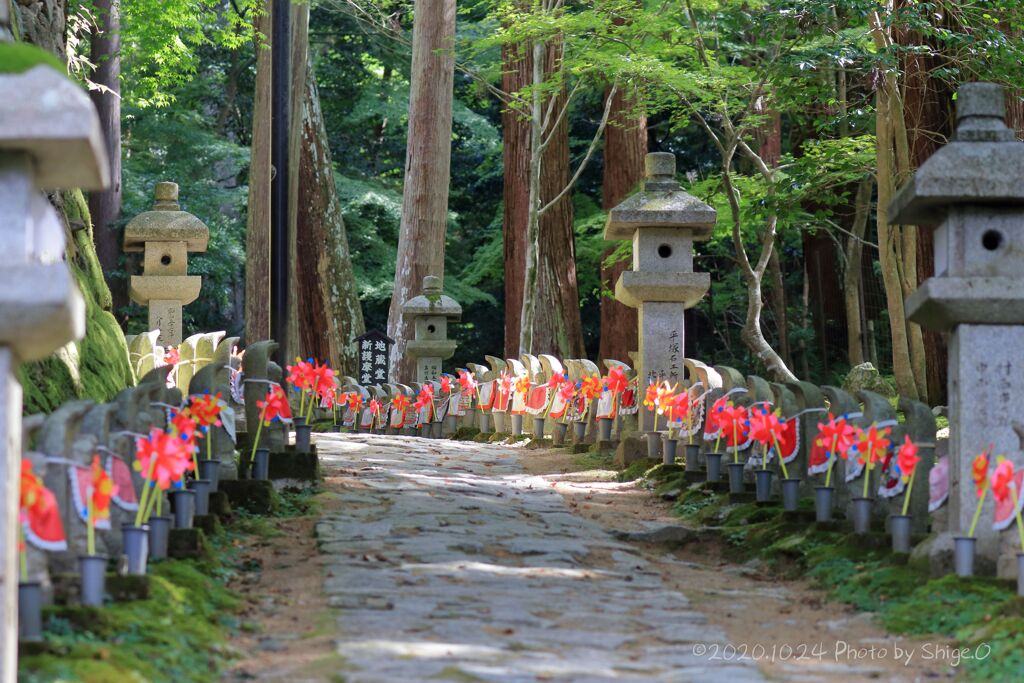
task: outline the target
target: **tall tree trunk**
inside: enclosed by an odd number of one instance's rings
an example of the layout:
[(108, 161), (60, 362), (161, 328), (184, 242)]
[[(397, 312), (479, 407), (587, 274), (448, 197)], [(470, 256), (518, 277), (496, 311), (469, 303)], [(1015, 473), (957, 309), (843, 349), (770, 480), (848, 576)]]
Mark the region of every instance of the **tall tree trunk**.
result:
[[(568, 128), (567, 117), (557, 121), (553, 128), (542, 130), (540, 124), (547, 110), (558, 112), (564, 104), (564, 88), (554, 102), (542, 98), (538, 92), (529, 115), (513, 111), (503, 113), (503, 135), (505, 142), (505, 210), (503, 229), (505, 254), (506, 354), (516, 358), (521, 352), (550, 353), (564, 357), (582, 357), (584, 353), (575, 258), (572, 198), (568, 192), (541, 214), (535, 210), (549, 204), (564, 190), (569, 181)], [(561, 43), (526, 45), (504, 50), (503, 91), (515, 92), (532, 83), (544, 82), (548, 75), (561, 67)], [(541, 154), (534, 154), (544, 138), (551, 140)], [(523, 320), (533, 321), (528, 330), (524, 330)]]
[[(300, 269), (312, 267), (309, 248), (304, 239), (300, 239), (297, 227), (299, 210), (298, 201), (300, 189), (299, 174), (293, 171), (289, 173), (288, 202), (289, 274), (289, 290), (293, 299), (288, 311), (288, 332), (286, 338), (290, 347), (284, 350), (283, 358), (290, 359), (300, 356), (306, 358), (311, 356), (320, 359), (325, 358), (310, 352), (302, 342), (305, 327), (309, 327), (310, 321), (301, 318), (300, 311), (309, 310), (309, 302), (303, 302), (303, 298), (317, 297), (313, 291), (302, 288)], [(290, 68), (290, 97), (288, 155), (288, 169), (295, 169), (299, 167), (303, 133), (300, 123), (306, 92), (305, 81), (307, 70), (309, 39), (309, 4), (293, 2), (290, 6), (291, 43)]]
[[(902, 54), (903, 86), (903, 110), (911, 168), (917, 168), (950, 138), (954, 128), (953, 91), (947, 81), (931, 76), (935, 70), (944, 66), (948, 60), (936, 46), (927, 53), (915, 50)], [(928, 397), (933, 404), (945, 401), (948, 355), (945, 341), (940, 333), (924, 329), (922, 337), (926, 367), (925, 376)], [(916, 285), (934, 274), (934, 225), (921, 225), (917, 231), (916, 258)], [(946, 11), (928, 12), (920, 17), (927, 21), (942, 23), (936, 28), (949, 28), (954, 15)], [(904, 45), (921, 45), (925, 40), (920, 34), (908, 31), (893, 32), (896, 41)], [(906, 12), (906, 0), (900, 0), (902, 8)]]
[(302, 242), (304, 258), (300, 260), (298, 288), (300, 293), (301, 347), (306, 355), (328, 360), (338, 374), (355, 375), (358, 365), (358, 354), (352, 340), (365, 330), (363, 317), (340, 203), (335, 182), (334, 171), (312, 63), (311, 54), (306, 61), (305, 88), (301, 111), (301, 151), (298, 168), (299, 181), (297, 230)]
[[(574, 216), (571, 193), (565, 193), (541, 215), (539, 222), (538, 283), (536, 294), (538, 306), (534, 317), (533, 344), (529, 351), (533, 353), (549, 353), (561, 357), (578, 358), (585, 357), (576, 266)], [(569, 183), (569, 129), (568, 116), (561, 118), (550, 134), (551, 140), (543, 155), (540, 177), (540, 206), (546, 206), (560, 194)], [(552, 72), (560, 68), (562, 47), (561, 42), (547, 46), (546, 55), (546, 71)], [(564, 87), (554, 104), (556, 112), (566, 105), (566, 93)]]
[(891, 333), (893, 370), (899, 393), (909, 398), (918, 399), (919, 395), (912, 365), (904, 309), (903, 290), (900, 273), (899, 253), (901, 245), (896, 231), (888, 222), (888, 206), (894, 195), (896, 186), (895, 156), (892, 144), (892, 133), (891, 126), (894, 115), (891, 109), (891, 95), (889, 89), (883, 86), (877, 90), (876, 139), (878, 196), (876, 212), (879, 248), (879, 261), (886, 297)]
[(869, 179), (864, 179), (858, 186), (855, 201), (855, 213), (850, 235), (847, 239), (845, 251), (845, 270), (843, 276), (843, 291), (847, 323), (848, 360), (851, 367), (865, 363), (863, 331), (863, 321), (861, 315), (861, 285), (863, 242), (870, 212), (870, 204), (873, 182)]
[[(888, 223), (888, 206), (894, 196), (897, 186), (909, 178), (911, 171), (910, 150), (902, 99), (896, 72), (890, 70), (883, 73), (877, 88), (876, 123), (876, 143), (878, 195), (876, 211), (880, 254), (879, 258), (885, 290), (892, 338), (894, 375), (900, 392), (909, 398), (927, 401), (926, 367), (923, 337), (920, 327), (905, 321), (904, 297), (917, 287), (917, 226), (902, 226), (902, 232)], [(869, 18), (873, 40), (878, 51), (890, 51), (893, 47), (891, 28), (879, 13), (873, 12)]]
[(90, 92), (90, 97), (97, 111), (110, 167), (111, 181), (108, 190), (89, 192), (89, 209), (93, 220), (94, 242), (112, 297), (112, 310), (115, 315), (128, 303), (126, 279), (111, 276), (119, 267), (122, 253), (122, 231), (115, 227), (122, 208), (121, 153), (120, 48), (120, 0), (95, 0), (97, 25), (91, 39), (91, 60), (95, 66), (91, 79), (102, 88)]
[[(518, 357), (520, 334), (520, 314), (523, 300), (526, 257), (526, 231), (529, 211), (530, 125), (522, 112), (506, 107), (502, 112), (503, 162), (503, 226), (505, 335), (504, 352), (505, 358)], [(524, 45), (503, 45), (502, 50), (502, 90), (507, 93), (516, 93), (531, 82), (532, 60), (529, 56), (530, 46)]]
[[(772, 249), (768, 264), (768, 270), (771, 281), (769, 292), (769, 299), (777, 333), (779, 354), (786, 365), (792, 367), (792, 359), (788, 336), (787, 309), (782, 266), (779, 247), (777, 243)], [(759, 155), (766, 165), (771, 168), (777, 168), (781, 160), (782, 144), (781, 116), (778, 110), (765, 110), (766, 98), (759, 98), (755, 103), (755, 111), (766, 118), (767, 122), (761, 129)]]
[(568, 117), (558, 116), (567, 105), (565, 85), (553, 99), (542, 99), (540, 87), (552, 74), (562, 70), (563, 46), (560, 39), (532, 45), (531, 81), (535, 87), (531, 109), (529, 183), (525, 270), (523, 278), (524, 294), (520, 311), (519, 353), (549, 353), (563, 357), (580, 357), (584, 355), (575, 255), (575, 240), (571, 192), (564, 192), (569, 185)]
[(412, 336), (412, 321), (404, 319), (401, 310), (406, 301), (420, 293), (423, 278), (428, 275), (443, 277), (450, 169), (456, 4), (455, 0), (417, 0), (414, 15), (408, 137), (402, 212), (394, 288), (389, 312), (388, 334), (397, 341), (392, 350), (391, 362), (396, 381), (411, 381), (416, 363), (405, 352), (406, 343)]
[[(643, 178), (647, 144), (646, 116), (635, 111), (635, 97), (627, 91), (620, 90), (613, 96), (610, 120), (605, 132), (602, 186), (602, 207), (608, 211), (624, 200)], [(612, 297), (602, 295), (600, 299), (600, 335), (599, 358), (628, 362), (629, 352), (637, 350), (637, 335), (638, 323), (637, 310), (623, 304)], [(622, 273), (630, 267), (629, 258), (607, 266), (601, 265), (601, 281), (612, 289)], [(603, 256), (607, 258), (615, 249), (610, 247)]]
[(253, 132), (252, 136), (247, 221), (246, 252), (245, 340), (248, 344), (270, 338), (270, 245), (271, 121), (271, 54), (272, 0), (265, 0), (262, 12), (255, 16), (255, 27), (258, 34), (256, 44), (256, 78), (253, 107)]

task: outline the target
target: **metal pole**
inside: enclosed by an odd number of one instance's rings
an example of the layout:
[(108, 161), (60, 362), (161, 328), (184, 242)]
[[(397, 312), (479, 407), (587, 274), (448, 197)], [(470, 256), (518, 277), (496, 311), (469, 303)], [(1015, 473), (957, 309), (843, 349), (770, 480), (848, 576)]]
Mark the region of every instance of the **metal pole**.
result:
[(272, 83), (271, 162), (275, 171), (271, 183), (271, 211), (270, 316), (272, 337), (278, 344), (277, 359), (282, 365), (288, 348), (287, 329), (289, 302), (288, 178), (289, 174), (288, 164), (290, 93), (290, 0), (273, 0), (272, 19)]

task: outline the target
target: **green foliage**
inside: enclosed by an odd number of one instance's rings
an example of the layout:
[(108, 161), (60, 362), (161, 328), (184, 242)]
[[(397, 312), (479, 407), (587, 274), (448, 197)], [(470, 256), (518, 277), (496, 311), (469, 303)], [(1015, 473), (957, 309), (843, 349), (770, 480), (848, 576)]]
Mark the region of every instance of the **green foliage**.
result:
[[(222, 0), (125, 0), (120, 2), (121, 50), (122, 72), (128, 76), (123, 79), (121, 95), (126, 103), (141, 108), (167, 106), (176, 100), (176, 88), (188, 83), (200, 70), (203, 48), (218, 47), (235, 50), (257, 39), (252, 22), (255, 14), (262, 11), (263, 4), (254, 0), (234, 0), (229, 3)], [(92, 0), (71, 0), (67, 8), (73, 24), (91, 28), (101, 24), (102, 19)], [(88, 82), (89, 59), (89, 43), (69, 42), (69, 59), (74, 71), (82, 73)]]
[[(248, 187), (244, 182), (249, 160), (249, 148), (226, 138), (210, 119), (198, 110), (202, 105), (200, 89), (217, 86), (218, 76), (205, 74), (199, 81), (177, 90), (175, 105), (153, 109), (126, 108), (123, 183), (123, 221), (152, 208), (154, 187), (157, 182), (168, 180), (179, 183), (179, 205), (205, 222), (211, 233), (206, 253), (189, 255), (189, 273), (203, 277), (203, 296), (183, 309), (183, 324), (186, 329), (223, 330), (236, 336), (243, 331), (242, 299), (237, 295), (244, 290), (245, 236)], [(149, 328), (146, 309), (133, 304), (123, 313), (129, 315), (128, 332), (136, 334)], [(140, 271), (139, 257), (126, 258), (125, 269), (107, 275), (122, 279)]]

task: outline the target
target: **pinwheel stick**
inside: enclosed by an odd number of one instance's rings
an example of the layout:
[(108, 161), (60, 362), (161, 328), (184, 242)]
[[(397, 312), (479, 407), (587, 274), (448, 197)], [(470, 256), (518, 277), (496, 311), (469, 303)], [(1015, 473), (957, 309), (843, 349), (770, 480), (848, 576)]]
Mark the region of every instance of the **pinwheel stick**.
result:
[(838, 435), (833, 438), (833, 440), (829, 452), (829, 461), (826, 472), (825, 487), (829, 487), (833, 467), (835, 463), (836, 457), (835, 449), (836, 449), (838, 442)]
[(773, 443), (776, 454), (778, 457), (782, 471), (783, 477), (785, 479), (789, 479), (788, 475), (788, 471), (786, 465), (784, 457), (779, 446), (778, 440), (777, 436), (773, 432)]
[(902, 509), (902, 515), (905, 516), (907, 515), (916, 473), (916, 466), (911, 473), (905, 494)]
[(872, 468), (872, 455), (869, 448), (869, 452), (866, 454), (864, 468), (864, 475), (863, 493), (862, 497), (867, 499), (871, 472)]
[(20, 523), (18, 526), (19, 540), (20, 579), (23, 583), (28, 581), (28, 571), (27, 552), (25, 549), (25, 536), (23, 527)]
[(986, 478), (984, 486), (980, 495), (978, 504), (975, 513), (972, 518), (972, 522), (968, 531), (968, 537), (974, 537), (975, 530), (980, 518), (985, 499), (988, 491), (989, 485), (987, 478)]
[(261, 410), (260, 413), (257, 429), (253, 442), (250, 457), (250, 461), (254, 461), (256, 451), (259, 444), (261, 433), (265, 419), (268, 401), (267, 401)]
[(87, 509), (87, 555), (95, 555), (95, 547), (94, 510), (92, 488), (90, 486), (88, 490)]
[(145, 513), (143, 519), (148, 520), (152, 514), (154, 505), (156, 506), (158, 516), (160, 515), (163, 495), (156, 492), (157, 487), (156, 482), (149, 482), (149, 488), (154, 490), (153, 494), (147, 502)]
[(719, 427), (718, 433), (718, 437), (716, 438), (714, 452), (717, 453), (719, 452), (719, 448), (721, 439), (722, 431), (721, 427)]
[(738, 454), (739, 450), (738, 441), (738, 429), (736, 421), (734, 419), (733, 424), (733, 432), (734, 440), (733, 447), (734, 459), (734, 463), (739, 464)]
[(1009, 486), (1013, 501), (1015, 514), (1015, 518), (1020, 542), (1022, 550), (1024, 550), (1024, 522), (1022, 519), (1019, 501), (1015, 482), (1011, 481)]
[(139, 503), (135, 521), (135, 526), (141, 526), (146, 517), (144, 516), (150, 490), (150, 484), (155, 468), (156, 462), (156, 458), (155, 454), (151, 454), (147, 473), (143, 483), (143, 488)]
[(305, 405), (306, 393), (303, 389), (300, 393), (300, 400), (299, 415), (303, 415), (305, 412)]

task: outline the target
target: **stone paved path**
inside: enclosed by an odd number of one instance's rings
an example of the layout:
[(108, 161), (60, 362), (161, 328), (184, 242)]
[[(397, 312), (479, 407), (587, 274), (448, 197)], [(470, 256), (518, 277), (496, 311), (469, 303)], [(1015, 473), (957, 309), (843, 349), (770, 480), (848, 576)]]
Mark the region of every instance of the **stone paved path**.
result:
[(616, 540), (600, 525), (572, 514), (562, 498), (544, 480), (523, 474), (513, 449), (457, 442), (365, 435), (323, 435), (317, 447), (325, 467), (344, 469), (354, 476), (340, 495), (341, 509), (323, 516), (316, 529), (321, 548), (328, 558), (325, 590), (331, 606), (339, 609), (337, 651), (348, 663), (340, 674), (348, 682), (435, 681), (670, 681), (743, 683), (764, 680), (752, 663), (711, 662), (693, 654), (694, 643), (726, 645), (725, 635), (691, 607), (685, 594), (666, 588), (659, 575), (629, 545)]

